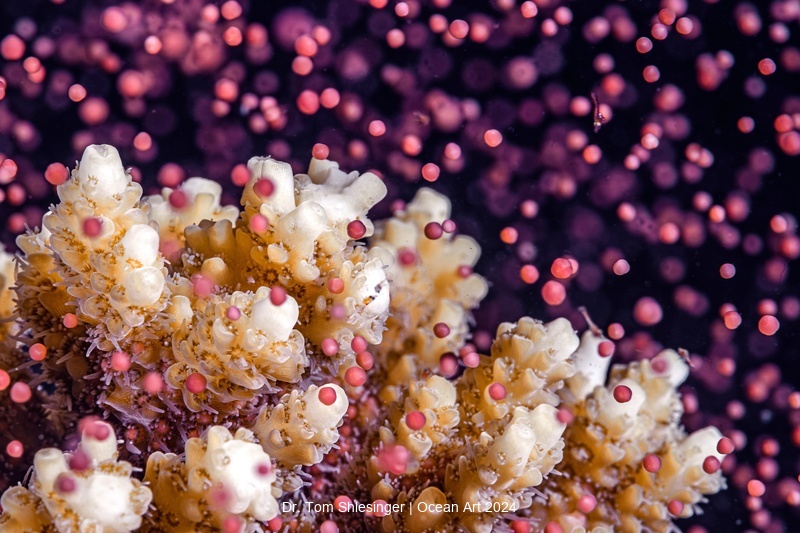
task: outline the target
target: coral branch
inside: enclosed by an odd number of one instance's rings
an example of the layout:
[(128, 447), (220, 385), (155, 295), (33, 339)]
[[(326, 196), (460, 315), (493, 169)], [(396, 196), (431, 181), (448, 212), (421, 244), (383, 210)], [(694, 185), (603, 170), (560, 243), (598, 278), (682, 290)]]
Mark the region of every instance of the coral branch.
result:
[[(58, 192), (61, 201), (44, 216), (43, 228), (21, 237), (18, 274), (9, 255), (0, 251), (0, 405), (10, 432), (43, 419), (41, 440), (68, 440), (79, 418), (99, 411), (109, 423), (83, 418), (80, 444), (73, 454), (50, 448), (36, 451), (30, 484), (11, 488), (3, 494), (0, 531), (116, 532), (120, 531), (237, 532), (333, 530), (338, 524), (350, 531), (487, 533), (525, 524), (567, 530), (669, 531), (673, 518), (692, 516), (703, 499), (725, 485), (718, 465), (728, 447), (713, 426), (687, 435), (679, 424), (683, 408), (677, 390), (690, 371), (680, 355), (668, 349), (653, 359), (610, 367), (609, 343), (594, 326), (580, 338), (565, 317), (546, 323), (527, 317), (500, 325), (489, 355), (479, 355), (469, 341), (473, 311), (488, 292), (487, 280), (472, 271), (481, 251), (474, 239), (456, 233), (447, 198), (426, 188), (390, 219), (374, 224), (366, 214), (386, 193), (386, 185), (374, 174), (345, 173), (331, 160), (313, 158), (306, 174), (293, 175), (289, 165), (269, 158), (252, 158), (240, 209), (220, 204), (221, 187), (199, 177), (145, 199), (112, 146), (91, 146)], [(8, 443), (7, 452), (26, 461), (37, 443), (29, 436)], [(371, 502), (356, 514), (308, 504), (338, 501), (355, 505), (354, 499)], [(143, 483), (134, 477), (134, 466), (146, 466)]]

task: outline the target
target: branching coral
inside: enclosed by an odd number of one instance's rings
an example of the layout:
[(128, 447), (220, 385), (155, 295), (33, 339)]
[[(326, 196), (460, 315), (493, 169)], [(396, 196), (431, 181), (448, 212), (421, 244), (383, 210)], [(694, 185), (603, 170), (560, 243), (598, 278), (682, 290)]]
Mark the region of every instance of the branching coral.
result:
[(319, 388), (313, 385), (301, 395), (296, 390), (282, 398), (277, 406), (271, 409), (263, 409), (259, 416), (254, 429), (265, 450), (272, 454), (281, 466), (291, 468), (300, 465), (309, 466), (321, 462), (324, 456), (335, 444), (339, 437), (337, 430), (348, 407), (347, 397), (342, 389), (336, 385), (329, 385)]
[[(375, 175), (343, 174), (334, 163), (314, 160), (308, 174), (293, 176), (287, 164), (256, 157), (249, 163), (254, 174), (243, 195), (245, 210), (240, 219), (236, 208), (219, 206), (220, 186), (203, 178), (192, 178), (175, 190), (166, 190), (159, 196), (141, 199), (141, 187), (126, 174), (115, 148), (106, 145), (89, 147), (69, 180), (58, 188), (61, 201), (45, 216), (43, 230), (20, 238), (22, 270), (16, 287), (21, 325), (54, 350), (43, 366), (46, 377), (56, 383), (55, 398), (68, 391), (87, 414), (96, 404), (115, 415), (130, 429), (128, 450), (168, 449), (211, 423), (235, 420), (238, 412), (256, 414), (264, 403), (277, 404), (281, 384), (297, 384), (302, 378), (325, 381), (356, 365), (352, 341), (357, 337), (371, 344), (380, 343), (389, 304), (389, 291), (381, 258), (354, 242), (347, 227), (355, 221), (365, 229), (358, 237), (368, 236), (372, 226), (365, 211), (385, 194), (385, 187)], [(167, 421), (168, 411), (190, 427), (173, 431)], [(74, 314), (76, 323), (65, 329), (64, 317)], [(307, 373), (312, 362), (326, 372)]]
[[(469, 311), (477, 306), (488, 290), (486, 280), (471, 270), (480, 256), (480, 247), (473, 238), (462, 235), (453, 235), (452, 231), (444, 231), (442, 224), (448, 226), (451, 202), (444, 196), (429, 189), (421, 189), (404, 210), (380, 224), (372, 244), (391, 253), (394, 260), (386, 273), (392, 284), (391, 312), (384, 341), (376, 350), (379, 357), (392, 360), (407, 353), (415, 353), (418, 364), (428, 368), (436, 367), (441, 355), (448, 352), (457, 352), (466, 342), (471, 317)], [(433, 326), (440, 323), (447, 326), (447, 333), (440, 336), (435, 334)]]
[(117, 444), (113, 428), (107, 423), (89, 422), (83, 432), (80, 446), (75, 453), (65, 453), (53, 448), (42, 449), (36, 453), (31, 481), (28, 490), (20, 486), (8, 490), (2, 497), (3, 514), (0, 518), (0, 531), (11, 533), (37, 533), (43, 531), (56, 531), (60, 533), (115, 533), (138, 529), (152, 499), (152, 492), (138, 480), (131, 477), (133, 470), (129, 463), (117, 460)]
[(224, 427), (212, 425), (202, 437), (189, 439), (186, 444), (185, 457), (157, 452), (148, 459), (145, 480), (152, 489), (156, 509), (142, 531), (208, 532), (217, 531), (262, 531), (257, 522), (267, 521), (278, 515), (278, 505), (275, 497), (281, 495), (281, 490), (274, 487), (276, 477), (271, 460), (248, 429), (241, 428), (233, 435)]
[(139, 202), (142, 190), (125, 172), (116, 149), (107, 145), (87, 147), (81, 162), (72, 173), (72, 178), (57, 188), (61, 202), (43, 218), (43, 225), (50, 233), (49, 244), (59, 261), (59, 274), (66, 284), (68, 294), (74, 298), (80, 321), (103, 331), (97, 335), (97, 343), (108, 350), (135, 328), (146, 328), (165, 308), (168, 295), (163, 260), (158, 250), (159, 240), (158, 232), (150, 226), (147, 211)]
[(564, 461), (559, 467), (564, 476), (549, 478), (544, 491), (548, 500), (537, 502), (533, 514), (560, 524), (567, 531), (580, 527), (598, 533), (606, 531), (667, 531), (672, 517), (688, 517), (695, 513), (705, 494), (713, 494), (725, 486), (718, 466), (724, 455), (717, 450), (722, 436), (716, 428), (709, 427), (686, 436), (679, 424), (683, 408), (675, 388), (686, 379), (689, 370), (685, 362), (673, 350), (666, 350), (653, 359), (613, 367), (606, 384), (606, 376), (609, 360), (598, 354), (598, 345), (604, 340), (590, 332), (586, 332), (575, 358), (577, 373), (567, 381), (563, 403), (575, 416), (565, 434), (566, 446)]
[[(376, 481), (372, 496), (397, 499), (408, 504), (406, 511), (384, 520), (385, 531), (416, 530), (414, 510), (425, 508), (430, 501), (441, 501), (453, 507), (433, 521), (436, 530), (456, 531), (462, 526), (473, 532), (488, 532), (497, 527), (500, 515), (531, 507), (534, 490), (562, 459), (564, 423), (558, 416), (556, 392), (575, 371), (569, 359), (579, 342), (568, 321), (559, 319), (546, 325), (525, 317), (518, 324), (501, 324), (490, 357), (482, 357), (476, 368), (468, 368), (454, 385), (438, 376), (411, 383), (393, 409), (403, 417), (395, 415), (381, 432), (381, 444), (384, 450), (399, 444), (409, 451), (414, 461), (404, 470), (384, 467), (383, 472), (415, 476), (415, 484), (389, 475), (377, 480), (381, 461), (371, 460), (370, 478)], [(422, 468), (415, 468), (415, 462), (421, 462)]]
[[(18, 274), (8, 254), (0, 254), (0, 391), (15, 383), (7, 399), (15, 431), (23, 418), (37, 416), (31, 397), (44, 404), (47, 439), (69, 439), (81, 416), (100, 413), (112, 423), (84, 421), (80, 446), (73, 454), (47, 448), (36, 453), (30, 485), (10, 488), (2, 498), (1, 531), (222, 531), (226, 532), (301, 531), (339, 526), (354, 531), (487, 533), (510, 525), (603, 531), (668, 531), (673, 517), (691, 515), (702, 498), (725, 485), (718, 468), (720, 432), (710, 427), (687, 436), (680, 425), (681, 405), (676, 389), (688, 376), (687, 366), (669, 350), (652, 360), (614, 366), (607, 380), (609, 360), (598, 353), (603, 339), (588, 331), (581, 343), (570, 322), (562, 317), (546, 324), (527, 317), (500, 326), (490, 354), (481, 357), (469, 343), (471, 312), (488, 292), (487, 282), (472, 270), (481, 251), (473, 239), (456, 233), (447, 198), (426, 188), (388, 220), (373, 224), (366, 214), (387, 192), (375, 174), (344, 173), (332, 161), (312, 159), (307, 173), (294, 175), (287, 163), (255, 157), (247, 164), (251, 175), (242, 195), (243, 210), (220, 205), (221, 187), (200, 177), (146, 199), (124, 168), (114, 147), (90, 145), (39, 229), (19, 238)], [(134, 477), (133, 465), (146, 467), (144, 484)], [(13, 443), (15, 451), (32, 445), (29, 439)], [(310, 505), (338, 501), (345, 509)], [(115, 428), (122, 438), (119, 462)]]
[[(175, 363), (168, 368), (165, 377), (168, 384), (183, 391), (184, 402), (192, 411), (199, 412), (205, 405), (218, 412), (231, 410), (235, 403), (251, 401), (276, 382), (297, 383), (309, 363), (302, 336), (295, 328), (299, 313), (298, 303), (291, 296), (278, 306), (271, 301), (271, 289), (262, 286), (254, 293), (235, 292), (222, 298), (215, 296), (205, 303), (205, 308), (189, 316), (174, 334), (172, 340)], [(193, 372), (200, 375), (207, 385), (204, 394), (198, 394), (182, 386)]]

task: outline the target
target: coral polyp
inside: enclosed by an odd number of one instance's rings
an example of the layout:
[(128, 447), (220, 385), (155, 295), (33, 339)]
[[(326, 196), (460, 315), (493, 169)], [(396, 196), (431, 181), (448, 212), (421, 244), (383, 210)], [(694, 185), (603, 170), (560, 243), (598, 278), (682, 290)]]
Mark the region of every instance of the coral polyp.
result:
[(27, 424), (39, 424), (40, 439), (67, 447), (65, 452), (14, 439), (2, 480), (9, 487), (3, 497), (0, 532), (224, 531), (232, 532), (282, 531), (488, 532), (495, 531), (671, 531), (674, 519), (694, 515), (703, 499), (726, 485), (718, 465), (731, 446), (714, 426), (687, 434), (679, 423), (683, 407), (677, 389), (688, 375), (688, 365), (670, 349), (650, 360), (610, 366), (609, 341), (593, 328), (580, 337), (565, 317), (547, 323), (527, 317), (501, 325), (487, 355), (470, 343), (472, 313), (490, 289), (484, 278), (473, 270), (481, 251), (475, 239), (457, 233), (447, 197), (425, 188), (386, 220), (372, 222), (367, 212), (387, 194), (383, 181), (374, 173), (345, 172), (329, 159), (312, 158), (307, 173), (293, 175), (288, 165), (270, 158), (253, 157), (239, 208), (221, 205), (220, 186), (198, 177), (146, 198), (111, 145), (91, 145), (58, 191), (59, 201), (45, 214), (41, 227), (19, 237), (16, 271), (8, 251), (0, 257), (1, 369), (2, 408), (12, 433)]

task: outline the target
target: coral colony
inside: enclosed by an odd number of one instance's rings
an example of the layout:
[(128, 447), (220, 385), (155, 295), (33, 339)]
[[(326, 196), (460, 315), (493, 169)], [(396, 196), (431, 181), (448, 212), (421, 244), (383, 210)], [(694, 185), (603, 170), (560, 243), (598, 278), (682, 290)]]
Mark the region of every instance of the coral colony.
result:
[[(689, 367), (676, 352), (667, 349), (651, 360), (609, 367), (612, 344), (597, 330), (578, 335), (564, 317), (545, 323), (528, 317), (501, 325), (488, 355), (480, 355), (468, 344), (470, 312), (488, 292), (486, 280), (472, 271), (481, 251), (473, 238), (454, 234), (449, 199), (425, 187), (390, 219), (375, 223), (366, 216), (387, 189), (375, 174), (344, 173), (334, 161), (313, 157), (306, 174), (293, 175), (290, 165), (270, 158), (251, 158), (241, 210), (220, 206), (220, 185), (199, 177), (145, 198), (111, 145), (90, 145), (68, 179), (57, 187), (59, 202), (43, 217), (42, 228), (19, 237), (19, 272), (5, 268), (7, 312), (16, 318), (4, 336), (4, 361), (16, 365), (13, 385), (7, 370), (2, 375), (13, 405), (9, 413), (54, 431), (77, 421), (81, 440), (71, 452), (47, 447), (36, 452), (29, 481), (5, 491), (0, 531), (159, 531), (368, 530), (392, 532), (530, 530), (533, 524), (547, 531), (669, 531), (674, 518), (691, 516), (702, 499), (725, 485), (719, 463), (734, 445), (713, 426), (687, 434), (678, 422), (683, 409), (676, 388), (687, 378)], [(134, 464), (144, 466), (143, 481), (134, 475)], [(90, 416), (100, 409), (106, 422)], [(46, 382), (52, 391), (34, 390)]]
[(793, 532), (799, 528), (800, 383), (794, 377), (800, 314), (797, 158), (800, 154), (800, 49), (796, 46), (800, 1), (620, 0), (347, 0), (280, 2), (253, 0), (0, 0), (0, 465), (0, 533), (222, 532), (549, 533)]

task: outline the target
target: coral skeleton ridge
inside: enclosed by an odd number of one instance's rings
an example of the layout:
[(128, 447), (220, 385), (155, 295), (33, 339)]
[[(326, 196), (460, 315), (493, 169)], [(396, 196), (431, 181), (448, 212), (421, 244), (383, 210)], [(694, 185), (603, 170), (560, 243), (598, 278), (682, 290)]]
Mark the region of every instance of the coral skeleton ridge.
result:
[(673, 520), (697, 514), (700, 502), (726, 485), (719, 468), (723, 436), (712, 426), (687, 435), (680, 424), (683, 407), (676, 388), (689, 376), (686, 362), (670, 349), (649, 360), (613, 365), (599, 347), (605, 338), (589, 330), (580, 338), (566, 318), (545, 323), (528, 317), (500, 325), (489, 354), (479, 355), (469, 342), (472, 314), (490, 287), (473, 269), (481, 253), (477, 241), (454, 231), (447, 197), (425, 188), (387, 220), (374, 222), (366, 215), (387, 193), (376, 174), (345, 173), (333, 161), (312, 159), (307, 173), (294, 175), (289, 165), (269, 158), (251, 158), (240, 209), (221, 205), (221, 186), (197, 176), (145, 198), (111, 145), (89, 145), (40, 227), (18, 238), (19, 254), (0, 250), (0, 408), (8, 434), (34, 435), (8, 445), (2, 480), (7, 488), (1, 500), (0, 532), (142, 532), (383, 531), (389, 533), (525, 531), (673, 531)]

